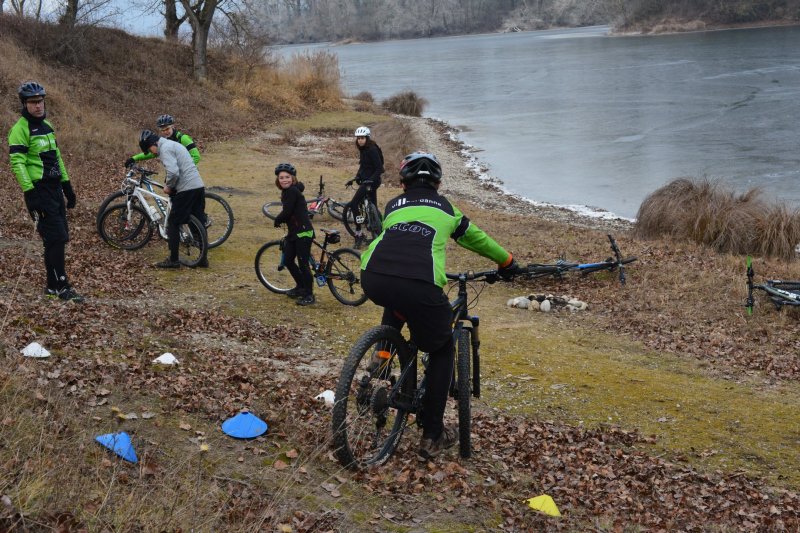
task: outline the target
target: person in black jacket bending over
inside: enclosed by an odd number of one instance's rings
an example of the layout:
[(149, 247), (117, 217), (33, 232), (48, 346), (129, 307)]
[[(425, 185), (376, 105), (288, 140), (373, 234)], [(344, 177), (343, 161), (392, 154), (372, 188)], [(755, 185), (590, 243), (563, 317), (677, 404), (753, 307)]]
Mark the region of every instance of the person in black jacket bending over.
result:
[[(356, 145), (359, 151), (359, 168), (355, 178), (345, 183), (348, 187), (355, 181), (359, 186), (348, 206), (354, 210), (363, 200), (367, 194), (371, 202), (377, 206), (377, 189), (381, 183), (381, 176), (384, 171), (384, 162), (382, 152), (377, 143), (370, 138), (371, 133), (368, 127), (363, 126), (355, 129)], [(361, 225), (356, 221), (355, 249), (366, 245), (366, 240), (362, 232)], [(367, 191), (368, 184), (372, 188)]]
[(313, 281), (309, 263), (311, 246), (314, 232), (309, 216), (305, 199), (302, 193), (302, 184), (298, 182), (295, 167), (289, 163), (280, 163), (275, 168), (275, 185), (281, 192), (282, 211), (275, 218), (274, 226), (278, 227), (282, 224), (286, 223), (288, 232), (283, 244), (284, 260), (285, 264), (296, 283), (296, 287), (287, 292), (288, 296), (297, 298), (296, 303), (303, 306), (315, 303), (313, 292)]

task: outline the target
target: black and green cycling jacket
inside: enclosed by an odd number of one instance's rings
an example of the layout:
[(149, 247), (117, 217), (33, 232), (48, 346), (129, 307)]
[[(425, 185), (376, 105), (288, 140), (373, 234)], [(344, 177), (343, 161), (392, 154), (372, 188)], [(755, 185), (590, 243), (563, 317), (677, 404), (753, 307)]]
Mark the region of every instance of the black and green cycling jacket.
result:
[(51, 181), (68, 182), (69, 178), (57, 144), (53, 128), (50, 122), (46, 120), (31, 120), (23, 115), (12, 127), (8, 135), (9, 149), (9, 157), (12, 169), (23, 191), (26, 192), (33, 189), (35, 183), (42, 180)]
[[(173, 134), (168, 139), (181, 143), (189, 152), (195, 165), (199, 163), (201, 156), (197, 147), (192, 138), (188, 135), (173, 129)], [(140, 153), (132, 156), (133, 161), (142, 161), (152, 159), (157, 157), (154, 153)]]
[(447, 282), (445, 272), (446, 245), (450, 237), (461, 246), (501, 265), (511, 262), (511, 255), (483, 231), (474, 224), (444, 197), (440, 195), (430, 185), (417, 185), (390, 201), (386, 207), (382, 233), (362, 255), (361, 269), (368, 271), (406, 278), (423, 280), (443, 287)]

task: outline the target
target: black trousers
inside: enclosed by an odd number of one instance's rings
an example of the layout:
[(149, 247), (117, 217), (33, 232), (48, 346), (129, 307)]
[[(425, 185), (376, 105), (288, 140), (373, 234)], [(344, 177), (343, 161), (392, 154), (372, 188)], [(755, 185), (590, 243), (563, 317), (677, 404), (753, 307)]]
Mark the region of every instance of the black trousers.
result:
[(304, 295), (311, 295), (313, 292), (313, 281), (309, 263), (312, 241), (311, 237), (305, 237), (301, 238), (286, 238), (283, 245), (284, 263), (292, 276), (296, 284), (302, 291)]
[[(179, 259), (179, 250), (180, 244), (179, 229), (181, 225), (189, 222), (191, 216), (194, 215), (202, 224), (206, 221), (205, 210), (205, 190), (203, 186), (201, 188), (184, 191), (175, 194), (171, 196), (171, 207), (169, 217), (167, 221), (167, 234), (171, 260), (177, 262)], [(201, 261), (206, 259), (205, 254)]]
[[(356, 191), (348, 205), (350, 209), (360, 209), (361, 204), (366, 196), (369, 196), (370, 201), (377, 206), (377, 189), (380, 184), (370, 183), (372, 184), (361, 184)], [(361, 228), (361, 224), (357, 223), (355, 224), (357, 232)], [(368, 185), (371, 187), (369, 191), (367, 189)]]
[(68, 280), (65, 268), (65, 246), (69, 240), (65, 201), (61, 184), (57, 181), (46, 181), (42, 180), (35, 184), (41, 210), (37, 230), (42, 239), (44, 247), (44, 262), (47, 279), (47, 289), (60, 290), (68, 286)]
[(441, 287), (424, 281), (391, 276), (362, 270), (361, 284), (370, 301), (385, 308), (381, 324), (393, 326), (399, 330), (406, 323), (413, 341), (420, 350), (429, 354), (429, 364), (426, 370), (426, 392), (423, 401), (422, 425), (424, 437), (435, 439), (441, 434), (449, 387), (453, 376), (454, 356), (454, 343), (452, 335), (452, 310), (447, 297)]

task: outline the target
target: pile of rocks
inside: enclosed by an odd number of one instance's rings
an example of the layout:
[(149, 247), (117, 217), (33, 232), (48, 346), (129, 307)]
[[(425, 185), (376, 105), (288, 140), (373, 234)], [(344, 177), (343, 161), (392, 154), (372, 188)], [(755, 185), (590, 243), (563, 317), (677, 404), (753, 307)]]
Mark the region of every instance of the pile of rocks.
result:
[(588, 309), (588, 304), (585, 302), (567, 295), (559, 296), (555, 296), (551, 294), (533, 294), (526, 296), (520, 296), (508, 300), (507, 307), (526, 309), (533, 311), (549, 312), (552, 310), (565, 309), (571, 312), (581, 311)]

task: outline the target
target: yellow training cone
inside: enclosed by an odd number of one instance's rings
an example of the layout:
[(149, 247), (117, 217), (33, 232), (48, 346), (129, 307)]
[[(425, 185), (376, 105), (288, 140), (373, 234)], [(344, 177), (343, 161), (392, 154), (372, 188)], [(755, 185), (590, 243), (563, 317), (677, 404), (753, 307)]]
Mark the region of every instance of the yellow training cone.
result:
[(560, 517), (561, 515), (558, 508), (553, 500), (550, 496), (545, 494), (527, 500), (528, 505), (533, 509), (540, 511), (548, 515), (553, 516)]

